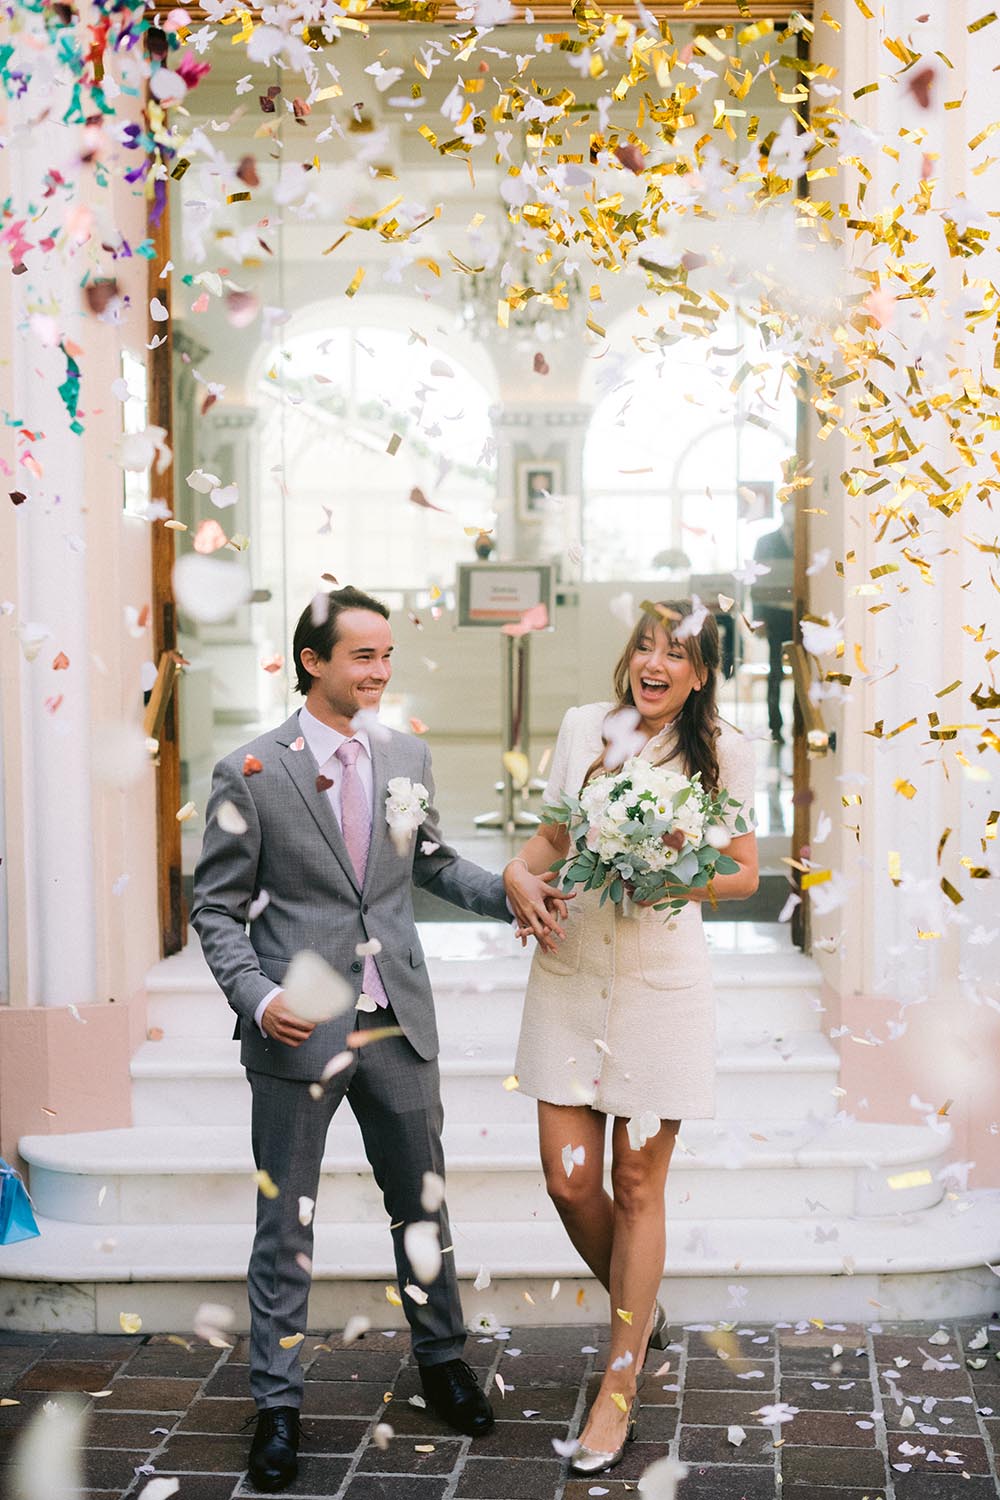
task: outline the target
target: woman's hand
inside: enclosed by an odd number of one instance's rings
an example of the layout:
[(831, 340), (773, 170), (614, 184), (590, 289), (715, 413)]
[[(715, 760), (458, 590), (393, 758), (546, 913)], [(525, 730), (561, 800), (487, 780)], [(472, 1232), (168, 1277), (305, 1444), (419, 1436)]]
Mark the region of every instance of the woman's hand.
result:
[(507, 897), (517, 922), (515, 933), (525, 947), (528, 936), (534, 936), (542, 950), (553, 954), (557, 947), (557, 942), (565, 937), (565, 931), (560, 924), (565, 921), (568, 901), (574, 899), (574, 893), (559, 892), (554, 886), (558, 874), (548, 869), (540, 875), (532, 874), (523, 858), (515, 858), (504, 868), (503, 877)]

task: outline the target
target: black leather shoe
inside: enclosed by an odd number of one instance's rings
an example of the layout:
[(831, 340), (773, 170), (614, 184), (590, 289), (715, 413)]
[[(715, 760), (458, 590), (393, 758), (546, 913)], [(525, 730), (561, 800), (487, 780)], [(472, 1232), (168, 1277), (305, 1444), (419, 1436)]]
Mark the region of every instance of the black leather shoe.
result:
[(430, 1366), (419, 1366), (423, 1389), (428, 1405), (441, 1419), (457, 1430), (472, 1437), (485, 1436), (494, 1427), (494, 1413), (472, 1370), (464, 1361), (455, 1359)]
[(251, 1482), (257, 1490), (267, 1492), (281, 1491), (294, 1481), (298, 1472), (299, 1413), (296, 1407), (282, 1406), (262, 1409), (258, 1416), (255, 1434), (250, 1448), (248, 1474)]

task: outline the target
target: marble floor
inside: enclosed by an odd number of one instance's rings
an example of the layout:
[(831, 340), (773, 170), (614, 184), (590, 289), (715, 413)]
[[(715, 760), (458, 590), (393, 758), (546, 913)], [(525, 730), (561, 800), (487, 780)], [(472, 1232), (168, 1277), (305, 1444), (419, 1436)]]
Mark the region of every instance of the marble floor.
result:
[[(594, 1479), (574, 1480), (553, 1444), (567, 1445), (577, 1434), (605, 1363), (607, 1330), (602, 1327), (513, 1328), (473, 1333), (465, 1354), (489, 1393), (498, 1419), (492, 1435), (473, 1442), (449, 1430), (414, 1400), (420, 1389), (405, 1333), (370, 1332), (347, 1348), (338, 1332), (313, 1334), (300, 1345), (306, 1371), (300, 1474), (290, 1494), (338, 1500), (579, 1500), (635, 1494), (643, 1472), (665, 1457), (687, 1466), (676, 1500), (970, 1500), (994, 1500), (1000, 1429), (1000, 1321), (986, 1322), (825, 1325), (820, 1322), (673, 1326), (669, 1348), (647, 1360), (636, 1434), (617, 1470)], [(18, 1487), (15, 1475), (19, 1436), (33, 1419), (74, 1392), (87, 1410), (78, 1476), (80, 1500), (133, 1500), (154, 1477), (176, 1476), (178, 1500), (224, 1500), (254, 1493), (244, 1478), (254, 1407), (247, 1393), (247, 1341), (219, 1350), (187, 1333), (169, 1337), (0, 1334), (0, 1492), (56, 1500), (38, 1460), (34, 1488)], [(378, 1422), (388, 1422), (394, 1434), (383, 1448), (372, 1440)]]

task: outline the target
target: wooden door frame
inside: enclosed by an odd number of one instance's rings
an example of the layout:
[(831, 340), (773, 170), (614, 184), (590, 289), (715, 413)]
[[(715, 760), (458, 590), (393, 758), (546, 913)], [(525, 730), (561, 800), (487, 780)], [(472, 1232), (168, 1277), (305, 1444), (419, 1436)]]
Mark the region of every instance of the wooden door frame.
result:
[[(181, 825), (176, 816), (181, 804), (181, 728), (177, 686), (170, 694), (163, 718), (156, 767), (156, 834), (157, 896), (161, 957), (183, 949), (187, 923), (183, 889)], [(155, 222), (152, 201), (146, 223), (155, 254), (148, 264), (147, 299), (157, 297), (169, 314), (164, 322), (148, 326), (162, 340), (148, 356), (149, 423), (164, 429), (172, 458), (160, 477), (172, 511), (174, 503), (173, 421), (173, 351), (171, 279), (161, 272), (170, 259), (170, 180), (161, 212)], [(157, 521), (151, 528), (151, 608), (154, 661), (159, 665), (166, 654), (177, 653), (177, 613), (172, 580), (175, 553), (174, 532)], [(793, 781), (796, 791), (793, 821), (793, 858), (809, 838), (808, 765), (805, 740), (797, 709), (793, 751)], [(695, 24), (746, 20), (734, 0), (704, 0), (703, 4), (685, 12), (682, 0), (648, 0), (654, 15)], [(807, 549), (801, 492), (796, 492), (793, 629), (808, 606)], [(808, 896), (804, 895), (792, 918), (792, 940), (808, 952), (809, 936)], [(533, 7), (536, 22), (572, 20), (565, 5), (543, 3)], [(412, 19), (391, 8), (374, 8), (365, 14), (366, 21), (389, 22)], [(457, 5), (444, 3), (434, 7), (441, 22), (453, 21)], [(800, 417), (799, 450), (803, 457), (806, 431), (804, 417)], [(812, 11), (808, 0), (797, 7), (807, 17)], [(197, 4), (187, 7), (195, 19), (202, 8)], [(798, 36), (798, 51), (803, 52), (805, 38)]]
[[(161, 957), (181, 951), (186, 936), (186, 915), (182, 885), (181, 825), (176, 815), (181, 805), (181, 756), (178, 693), (175, 686), (169, 697), (163, 718), (156, 764), (156, 831), (157, 897)], [(147, 216), (147, 232), (156, 253), (148, 263), (147, 287), (148, 299), (158, 298), (169, 314), (164, 323), (150, 323), (151, 337), (159, 336), (163, 341), (148, 353), (148, 394), (149, 422), (163, 429), (172, 458), (159, 477), (172, 512), (174, 504), (173, 419), (171, 288), (170, 276), (162, 277), (162, 270), (170, 258), (170, 201), (168, 188), (161, 214), (154, 224), (152, 206)], [(175, 554), (174, 533), (158, 520), (151, 526), (151, 616), (154, 661), (160, 666), (165, 655), (177, 652), (177, 621), (172, 576)]]

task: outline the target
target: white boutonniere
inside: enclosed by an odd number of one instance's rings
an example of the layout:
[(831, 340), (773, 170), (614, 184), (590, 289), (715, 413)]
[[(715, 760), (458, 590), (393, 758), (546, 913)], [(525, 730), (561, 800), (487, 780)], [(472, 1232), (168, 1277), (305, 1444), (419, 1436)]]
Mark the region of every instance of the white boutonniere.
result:
[(411, 837), (420, 826), (427, 811), (429, 794), (427, 788), (418, 782), (412, 782), (408, 777), (394, 777), (387, 782), (386, 820), (394, 846), (400, 855), (405, 855), (408, 850)]

